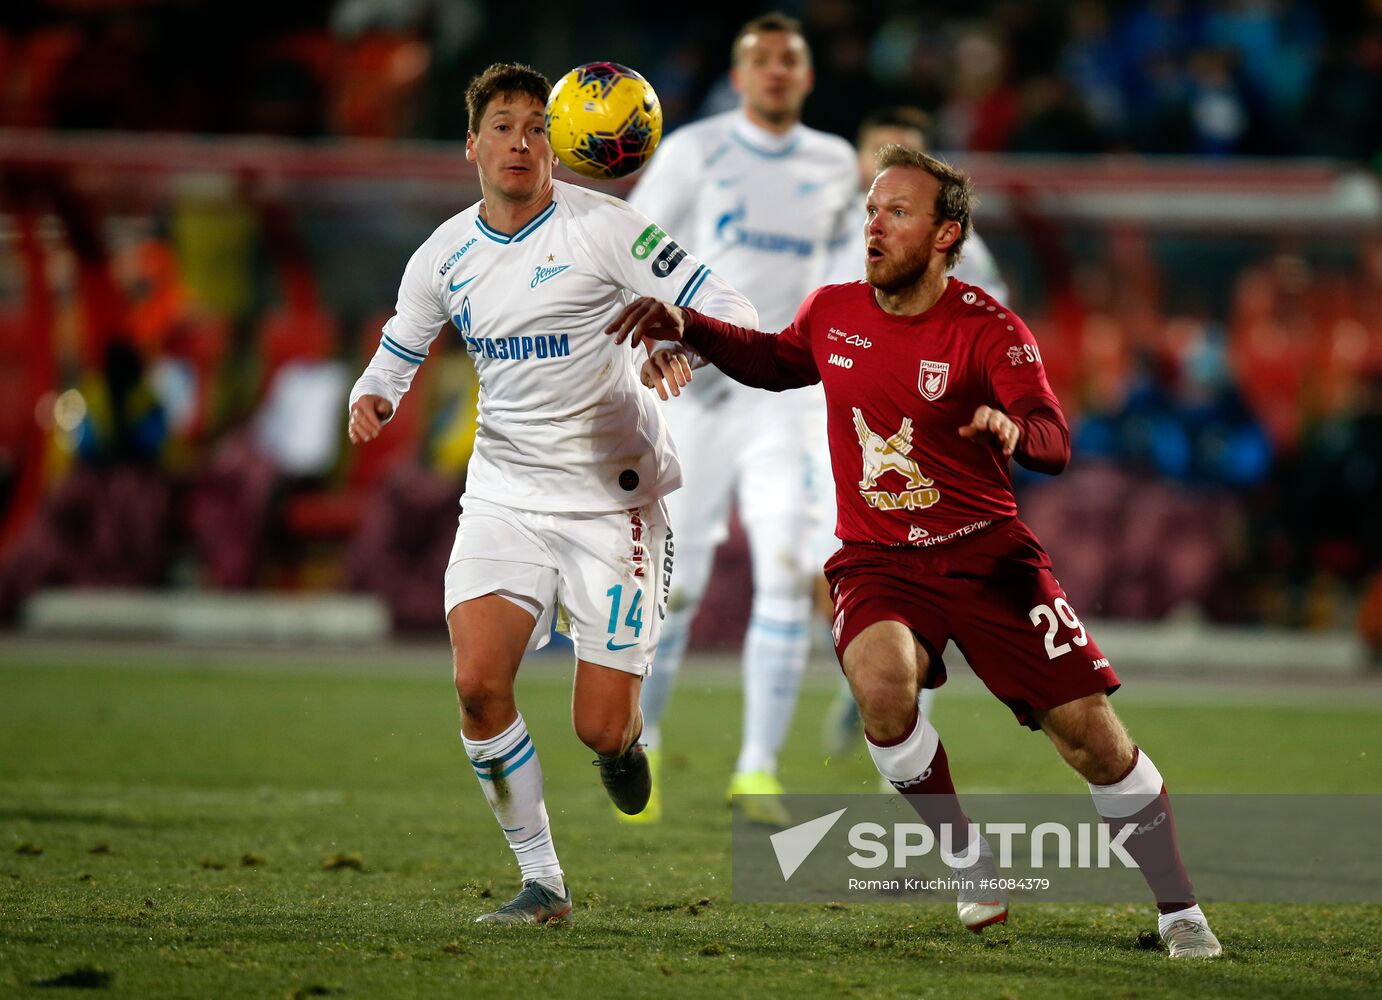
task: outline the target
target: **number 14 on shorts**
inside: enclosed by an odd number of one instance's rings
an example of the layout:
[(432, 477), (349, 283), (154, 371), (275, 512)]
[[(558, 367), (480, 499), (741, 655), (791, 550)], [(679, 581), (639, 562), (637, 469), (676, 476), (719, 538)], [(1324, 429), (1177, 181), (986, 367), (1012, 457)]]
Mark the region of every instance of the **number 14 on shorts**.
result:
[[(607, 642), (607, 648), (614, 651), (630, 648), (637, 642), (616, 643), (616, 638), (620, 624), (620, 614), (623, 602), (624, 584), (616, 584), (606, 592), (611, 601), (608, 631), (610, 636)], [(627, 612), (623, 619), (623, 625), (632, 631), (634, 640), (639, 639), (643, 627), (642, 604), (642, 589), (632, 588), (632, 596)]]

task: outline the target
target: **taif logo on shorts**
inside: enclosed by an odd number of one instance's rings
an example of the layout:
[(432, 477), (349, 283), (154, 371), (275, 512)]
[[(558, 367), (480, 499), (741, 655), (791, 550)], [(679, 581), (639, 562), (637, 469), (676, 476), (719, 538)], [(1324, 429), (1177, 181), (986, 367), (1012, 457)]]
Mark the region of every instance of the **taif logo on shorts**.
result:
[(949, 363), (924, 360), (920, 362), (918, 390), (929, 401), (936, 401), (946, 390), (948, 382)]

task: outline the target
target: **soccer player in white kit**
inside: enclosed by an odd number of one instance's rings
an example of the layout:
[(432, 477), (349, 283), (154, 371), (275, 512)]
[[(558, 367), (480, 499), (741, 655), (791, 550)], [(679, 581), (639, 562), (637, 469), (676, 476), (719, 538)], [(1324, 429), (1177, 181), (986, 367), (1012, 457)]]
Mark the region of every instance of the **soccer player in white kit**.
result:
[[(664, 411), (681, 456), (685, 485), (667, 503), (677, 530), (678, 562), (662, 644), (642, 697), (649, 751), (656, 754), (671, 688), (684, 656), (690, 625), (707, 586), (716, 549), (726, 536), (730, 501), (735, 501), (751, 547), (754, 594), (743, 654), (744, 696), (743, 739), (729, 794), (749, 794), (743, 805), (750, 818), (768, 822), (783, 821), (775, 766), (793, 714), (808, 652), (812, 586), (820, 565), (805, 542), (817, 533), (816, 522), (834, 512), (821, 498), (832, 488), (828, 469), (811, 461), (808, 423), (821, 417), (817, 388), (766, 398), (706, 367)], [(823, 283), (832, 243), (859, 234), (849, 215), (857, 185), (853, 150), (845, 140), (802, 126), (800, 110), (813, 82), (809, 50), (795, 19), (771, 13), (745, 24), (733, 42), (731, 81), (742, 97), (742, 107), (684, 127), (665, 138), (630, 197), (631, 204), (686, 236), (725, 279), (752, 299), (766, 330), (785, 327), (808, 292)], [(657, 819), (657, 795), (637, 821)]]
[[(865, 198), (877, 173), (876, 160), (881, 149), (892, 144), (925, 152), (932, 119), (921, 109), (909, 106), (883, 107), (867, 114), (861, 122), (856, 137), (858, 188), (853, 215), (854, 224), (862, 228), (866, 217)], [(991, 252), (975, 230), (971, 229), (960, 257), (950, 273), (959, 280), (984, 289), (991, 300), (1007, 304), (1009, 299), (1007, 286)], [(863, 731), (858, 707), (846, 681), (842, 679), (840, 689), (825, 719), (824, 750), (831, 756), (842, 755), (862, 740)], [(866, 279), (862, 238), (845, 241), (832, 256), (829, 268), (829, 284)], [(822, 565), (839, 546), (833, 518), (828, 518), (817, 540), (817, 557)], [(817, 604), (827, 621), (834, 617), (833, 603), (824, 575), (817, 577)], [(820, 449), (812, 453), (823, 463), (819, 475), (830, 477), (825, 438), (825, 418), (823, 409), (818, 427)], [(919, 697), (919, 713), (928, 719), (937, 689), (923, 688)]]
[(475, 364), (481, 388), (477, 436), (444, 587), (465, 752), (520, 867), (524, 887), (511, 902), (478, 920), (505, 923), (569, 922), (572, 900), (552, 841), (538, 756), (514, 699), (514, 680), (523, 654), (547, 643), (554, 614), (561, 611), (577, 655), (572, 714), (577, 736), (598, 755), (602, 781), (619, 810), (635, 813), (645, 808), (652, 780), (640, 743), (639, 691), (658, 644), (671, 573), (672, 545), (663, 498), (681, 482), (678, 459), (655, 403), (640, 383), (636, 362), (601, 333), (606, 324), (637, 295), (659, 294), (756, 327), (754, 307), (647, 218), (619, 199), (551, 179), (555, 161), (544, 127), (549, 81), (528, 67), (497, 63), (471, 82), (466, 95), (469, 118), (466, 157), (477, 164), (483, 200), (443, 223), (409, 260), (378, 350), (350, 395), (349, 434), (356, 444), (373, 439), (396, 408), (441, 330), (462, 342)]

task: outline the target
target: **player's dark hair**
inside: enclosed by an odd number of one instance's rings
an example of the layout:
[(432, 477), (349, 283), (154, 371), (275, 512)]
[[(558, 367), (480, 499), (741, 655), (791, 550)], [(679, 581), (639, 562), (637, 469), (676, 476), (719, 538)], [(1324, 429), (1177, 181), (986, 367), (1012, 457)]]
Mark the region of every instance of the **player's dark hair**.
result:
[(957, 222), (961, 230), (960, 235), (947, 251), (947, 267), (953, 267), (960, 257), (962, 248), (970, 233), (972, 211), (977, 203), (971, 179), (965, 172), (927, 153), (896, 144), (889, 144), (879, 151), (876, 162), (879, 173), (891, 167), (910, 167), (925, 171), (940, 183), (933, 210), (934, 219)]
[(862, 141), (864, 134), (871, 129), (880, 128), (902, 128), (915, 130), (921, 134), (924, 143), (929, 138), (933, 124), (931, 116), (922, 109), (912, 106), (890, 106), (877, 109), (867, 114), (861, 121), (857, 133), (857, 140)]
[(767, 32), (783, 32), (801, 37), (809, 59), (810, 53), (809, 46), (806, 41), (801, 22), (797, 19), (779, 11), (772, 11), (756, 17), (743, 25), (736, 34), (731, 47), (732, 62), (737, 63), (741, 57), (746, 38), (750, 36)]
[(497, 96), (527, 95), (532, 97), (545, 107), (552, 86), (545, 76), (527, 65), (512, 63), (494, 63), (470, 82), (465, 95), (468, 117), (468, 129), (472, 134), (476, 133), (489, 103)]

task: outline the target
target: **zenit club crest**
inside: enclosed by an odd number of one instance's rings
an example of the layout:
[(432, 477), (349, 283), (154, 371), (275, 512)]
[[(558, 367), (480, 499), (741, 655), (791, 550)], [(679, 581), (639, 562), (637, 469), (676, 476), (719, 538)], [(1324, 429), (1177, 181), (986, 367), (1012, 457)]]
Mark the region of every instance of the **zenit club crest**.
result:
[(934, 401), (944, 394), (948, 384), (949, 363), (922, 360), (920, 364), (918, 388), (923, 397), (929, 401)]

